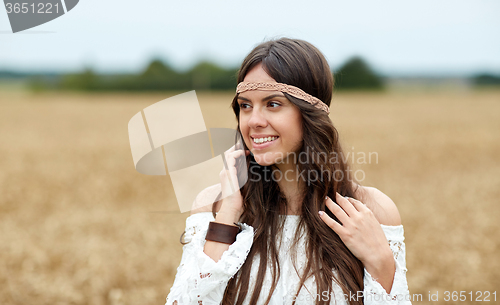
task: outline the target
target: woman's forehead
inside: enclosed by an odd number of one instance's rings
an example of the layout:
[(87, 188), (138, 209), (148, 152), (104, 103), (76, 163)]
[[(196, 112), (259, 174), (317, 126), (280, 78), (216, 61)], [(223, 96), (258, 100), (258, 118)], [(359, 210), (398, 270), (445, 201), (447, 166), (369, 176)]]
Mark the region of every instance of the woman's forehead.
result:
[(243, 81), (246, 82), (267, 82), (276, 83), (276, 81), (262, 68), (262, 64), (260, 62), (259, 64), (252, 68), (245, 76)]
[(238, 94), (237, 99), (256, 101), (264, 100), (269, 97), (273, 97), (273, 98), (277, 97), (281, 97), (286, 99), (285, 95), (280, 91), (260, 90), (250, 90)]

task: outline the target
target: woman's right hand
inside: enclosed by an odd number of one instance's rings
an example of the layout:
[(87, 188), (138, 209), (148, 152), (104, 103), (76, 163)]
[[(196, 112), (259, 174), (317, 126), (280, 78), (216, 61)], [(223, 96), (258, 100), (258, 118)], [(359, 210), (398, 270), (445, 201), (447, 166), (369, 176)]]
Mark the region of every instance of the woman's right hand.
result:
[[(224, 167), (220, 173), (221, 187), (222, 194), (221, 201), (221, 206), (215, 218), (215, 222), (231, 225), (238, 222), (243, 212), (243, 199), (240, 191), (240, 187), (238, 181), (238, 174), (243, 175), (247, 174), (243, 169), (243, 165), (245, 165), (244, 169), (246, 171), (246, 157), (251, 151), (239, 149), (242, 143), (238, 143), (225, 152), (223, 157)], [(229, 249), (229, 244), (206, 240), (204, 248), (204, 252), (217, 263), (220, 260), (224, 252)], [(238, 173), (237, 166), (241, 167), (241, 172)], [(245, 183), (247, 179), (242, 179), (241, 182)]]
[(225, 162), (224, 167), (221, 171), (219, 176), (220, 176), (222, 196), (221, 202), (222, 203), (216, 218), (223, 219), (223, 222), (228, 222), (230, 223), (238, 221), (243, 212), (243, 199), (240, 190), (240, 186), (238, 181), (237, 160), (240, 160), (239, 164), (246, 164), (246, 162), (240, 162), (246, 160), (246, 156), (251, 153), (249, 150), (235, 149), (236, 144), (224, 153)]

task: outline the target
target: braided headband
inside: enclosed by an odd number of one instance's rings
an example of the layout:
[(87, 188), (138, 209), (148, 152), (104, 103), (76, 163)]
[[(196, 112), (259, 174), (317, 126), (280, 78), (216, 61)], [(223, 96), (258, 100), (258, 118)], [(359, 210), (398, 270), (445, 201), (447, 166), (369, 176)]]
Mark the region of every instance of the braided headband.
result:
[(323, 102), (319, 99), (305, 92), (299, 88), (294, 86), (282, 83), (255, 82), (240, 82), (237, 86), (236, 93), (240, 93), (251, 90), (279, 91), (288, 93), (290, 95), (303, 100), (309, 103), (317, 108), (322, 110), (329, 114), (330, 112), (329, 107)]

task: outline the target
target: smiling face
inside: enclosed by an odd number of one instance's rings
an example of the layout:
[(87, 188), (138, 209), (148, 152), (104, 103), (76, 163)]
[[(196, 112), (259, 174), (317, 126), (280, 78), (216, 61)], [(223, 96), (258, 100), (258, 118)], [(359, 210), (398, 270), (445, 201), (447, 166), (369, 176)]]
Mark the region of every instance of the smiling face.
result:
[[(284, 96), (283, 92), (275, 91), (250, 90), (240, 93), (238, 97), (238, 103), (240, 108), (239, 121), (240, 129), (244, 140), (247, 146), (253, 154), (257, 163), (263, 166), (268, 166), (277, 163), (288, 163), (294, 160), (288, 160), (288, 156), (298, 151), (301, 145), (303, 133), (302, 126), (302, 116), (300, 110)], [(258, 64), (247, 73), (243, 81), (248, 82), (269, 82), (276, 83), (276, 81), (268, 75), (262, 67), (262, 64)]]

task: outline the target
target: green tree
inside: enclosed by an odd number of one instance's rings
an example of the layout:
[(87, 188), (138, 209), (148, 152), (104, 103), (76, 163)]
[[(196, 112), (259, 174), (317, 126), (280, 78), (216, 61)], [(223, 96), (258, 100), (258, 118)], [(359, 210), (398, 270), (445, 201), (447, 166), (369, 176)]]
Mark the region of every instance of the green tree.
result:
[(371, 69), (368, 65), (362, 58), (358, 57), (354, 57), (349, 60), (334, 74), (336, 86), (339, 90), (378, 90), (383, 89), (383, 83), (380, 77), (374, 72)]
[(143, 90), (168, 90), (175, 89), (182, 90), (187, 88), (189, 83), (188, 77), (185, 75), (177, 72), (173, 69), (158, 59), (154, 59), (148, 66), (138, 77), (135, 87), (140, 86), (140, 87), (134, 89)]
[(86, 68), (82, 73), (72, 74), (63, 75), (61, 81), (60, 87), (63, 89), (78, 90), (88, 91), (97, 90), (100, 88), (99, 76), (90, 68)]
[(208, 90), (212, 89), (219, 90), (231, 89), (235, 89), (236, 85), (236, 69), (231, 69), (227, 70), (220, 67), (213, 63), (205, 61), (202, 61), (192, 68), (188, 73), (191, 79), (192, 83), (192, 88), (198, 90)]
[(496, 76), (491, 74), (479, 74), (481, 75), (474, 76), (473, 79), (473, 83), (477, 86), (500, 86), (500, 76)]

